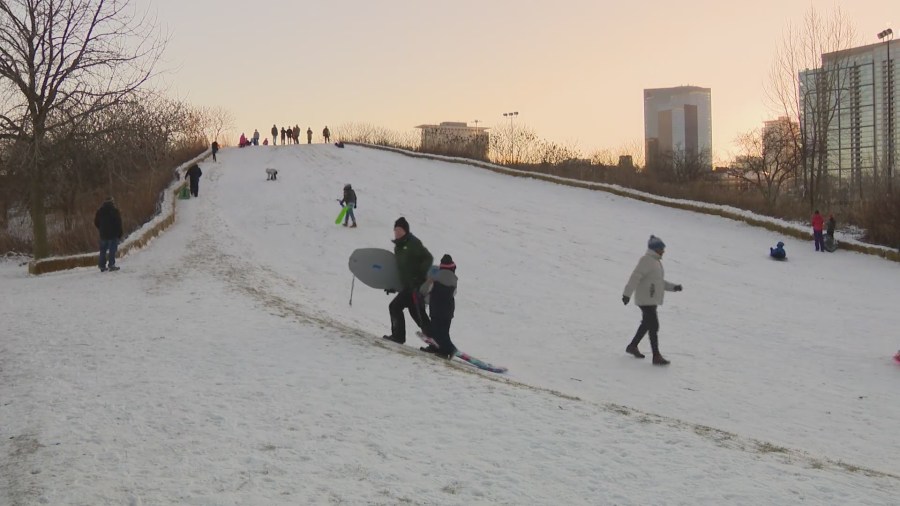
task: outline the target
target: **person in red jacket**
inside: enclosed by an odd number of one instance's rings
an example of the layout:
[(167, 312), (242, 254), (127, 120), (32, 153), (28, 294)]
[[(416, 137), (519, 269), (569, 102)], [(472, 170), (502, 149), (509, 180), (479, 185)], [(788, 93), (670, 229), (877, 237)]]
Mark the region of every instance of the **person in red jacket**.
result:
[(824, 219), (817, 209), (812, 217), (812, 225), (814, 234), (815, 250), (818, 251), (825, 252), (823, 231), (824, 225)]

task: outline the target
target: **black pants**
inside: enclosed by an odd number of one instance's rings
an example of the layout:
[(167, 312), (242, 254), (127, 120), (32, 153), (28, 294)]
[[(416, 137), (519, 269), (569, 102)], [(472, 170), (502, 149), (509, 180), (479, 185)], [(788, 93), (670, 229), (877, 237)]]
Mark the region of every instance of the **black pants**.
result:
[(216, 153), (214, 150), (212, 153), (213, 160), (217, 162)]
[(405, 330), (405, 318), (403, 312), (404, 309), (408, 309), (411, 317), (425, 335), (431, 336), (430, 327), (430, 321), (424, 310), (424, 305), (420, 295), (416, 294), (415, 290), (405, 289), (398, 293), (389, 305), (389, 311), (391, 319), (391, 335), (395, 341), (401, 342), (405, 342), (406, 331)]
[(193, 197), (198, 197), (199, 187), (199, 178), (191, 178), (190, 181), (190, 192)]
[(651, 348), (654, 355), (659, 355), (658, 340), (659, 322), (657, 314), (657, 306), (639, 306), (642, 312), (642, 321), (634, 337), (631, 342), (631, 346), (636, 347), (649, 331)]
[(431, 332), (429, 335), (437, 344), (441, 353), (453, 354), (457, 350), (455, 346), (451, 341), (449, 332), (452, 320), (435, 319), (431, 318), (430, 325)]

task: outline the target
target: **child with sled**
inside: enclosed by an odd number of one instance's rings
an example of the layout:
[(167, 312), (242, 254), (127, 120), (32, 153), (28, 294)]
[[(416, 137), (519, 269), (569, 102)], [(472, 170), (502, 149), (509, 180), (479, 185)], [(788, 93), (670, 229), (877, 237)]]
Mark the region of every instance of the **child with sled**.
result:
[(455, 309), (455, 296), (458, 280), (456, 273), (456, 265), (449, 254), (445, 254), (441, 259), (438, 269), (429, 271), (428, 278), (421, 291), (425, 296), (430, 309), (430, 337), (437, 345), (430, 344), (419, 349), (449, 360), (455, 355), (457, 350), (450, 338), (449, 332)]

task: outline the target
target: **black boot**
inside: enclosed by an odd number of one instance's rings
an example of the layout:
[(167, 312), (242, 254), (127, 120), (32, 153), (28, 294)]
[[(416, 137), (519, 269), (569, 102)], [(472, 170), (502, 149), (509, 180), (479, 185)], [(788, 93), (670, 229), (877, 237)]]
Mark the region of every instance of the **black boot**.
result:
[(670, 364), (670, 361), (666, 360), (661, 354), (657, 353), (653, 355), (653, 365), (666, 365)]
[(395, 337), (395, 336), (388, 335), (384, 335), (383, 338), (390, 341), (395, 342), (399, 344), (403, 344), (405, 343), (405, 339)]
[(626, 353), (628, 353), (632, 355), (636, 358), (641, 359), (646, 358), (644, 354), (640, 353), (636, 345), (631, 345), (631, 344), (626, 347)]

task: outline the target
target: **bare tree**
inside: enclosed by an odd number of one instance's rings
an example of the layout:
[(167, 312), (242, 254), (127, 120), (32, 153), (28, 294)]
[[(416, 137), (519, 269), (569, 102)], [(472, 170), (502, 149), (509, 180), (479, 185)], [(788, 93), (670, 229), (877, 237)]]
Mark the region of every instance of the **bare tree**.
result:
[(199, 116), (207, 144), (209, 144), (214, 141), (218, 141), (223, 145), (223, 141), (219, 141), (220, 136), (226, 134), (234, 129), (234, 118), (232, 113), (223, 107), (218, 106), (216, 107), (204, 107), (199, 109)]
[(763, 195), (769, 208), (774, 208), (784, 184), (796, 177), (799, 158), (793, 142), (800, 125), (788, 121), (776, 123), (765, 129), (757, 129), (742, 135), (737, 140), (741, 152), (729, 170), (729, 175), (752, 185)]
[(822, 186), (827, 178), (827, 140), (829, 128), (838, 108), (838, 95), (844, 86), (845, 72), (841, 72), (839, 61), (832, 69), (822, 65), (822, 55), (848, 49), (854, 45), (856, 38), (855, 31), (849, 19), (838, 7), (828, 15), (821, 14), (811, 6), (801, 23), (787, 25), (771, 71), (767, 91), (769, 100), (780, 116), (784, 116), (801, 126), (792, 135), (793, 148), (799, 157), (801, 168), (801, 181), (811, 208), (818, 206)]
[(536, 151), (537, 159), (533, 161), (542, 165), (557, 165), (574, 160), (580, 159), (581, 154), (576, 145), (571, 145), (567, 146), (550, 141), (543, 140), (537, 143)]
[(711, 154), (708, 149), (704, 149), (697, 153), (692, 150), (686, 150), (677, 144), (676, 149), (662, 153), (657, 157), (653, 164), (647, 166), (648, 172), (661, 181), (677, 183), (685, 183), (699, 180), (711, 172)]
[(116, 104), (145, 84), (151, 76), (165, 46), (165, 40), (154, 34), (155, 28), (147, 19), (134, 17), (130, 10), (129, 0), (2, 0), (0, 4), (0, 138), (14, 139), (28, 146), (29, 157), (24, 163), (28, 173), (34, 256), (40, 259), (48, 254), (45, 196), (45, 178), (48, 168), (48, 155), (44, 144), (75, 135), (92, 116)]
[(490, 141), (491, 159), (497, 163), (515, 165), (522, 163), (536, 163), (540, 160), (539, 151), (539, 140), (534, 130), (525, 125), (511, 122), (507, 125), (505, 123), (494, 128)]
[(644, 163), (642, 140), (636, 139), (627, 142), (614, 149), (605, 148), (596, 150), (591, 153), (589, 157), (593, 164), (610, 167), (619, 166), (621, 156), (631, 157), (632, 166), (642, 167)]

